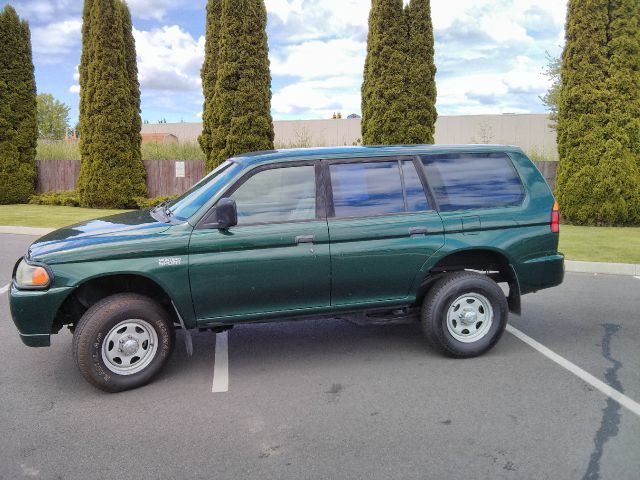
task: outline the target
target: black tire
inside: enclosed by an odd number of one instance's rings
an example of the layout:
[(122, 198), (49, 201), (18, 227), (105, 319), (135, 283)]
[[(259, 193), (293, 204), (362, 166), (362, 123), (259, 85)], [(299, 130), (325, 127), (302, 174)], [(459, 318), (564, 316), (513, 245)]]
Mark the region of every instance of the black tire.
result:
[[(129, 293), (112, 295), (99, 301), (84, 314), (76, 326), (73, 341), (73, 355), (78, 368), (87, 381), (101, 390), (112, 393), (136, 388), (146, 384), (163, 368), (172, 353), (175, 342), (175, 333), (169, 313), (156, 302), (142, 295)], [(114, 372), (105, 363), (102, 353), (103, 344), (111, 330), (119, 323), (131, 319), (140, 319), (147, 323), (155, 332), (158, 341), (155, 354), (151, 356), (148, 364), (141, 370), (135, 373), (125, 375)]]
[[(508, 320), (508, 306), (506, 298), (502, 290), (495, 282), (485, 275), (469, 272), (457, 272), (445, 276), (434, 284), (424, 299), (421, 314), (421, 321), (424, 334), (429, 344), (448, 356), (456, 358), (469, 358), (481, 355), (491, 349), (501, 338)], [(488, 300), (491, 306), (493, 315), (491, 326), (484, 336), (468, 343), (458, 340), (452, 335), (447, 326), (447, 313), (454, 302), (460, 297), (467, 293), (480, 294)]]

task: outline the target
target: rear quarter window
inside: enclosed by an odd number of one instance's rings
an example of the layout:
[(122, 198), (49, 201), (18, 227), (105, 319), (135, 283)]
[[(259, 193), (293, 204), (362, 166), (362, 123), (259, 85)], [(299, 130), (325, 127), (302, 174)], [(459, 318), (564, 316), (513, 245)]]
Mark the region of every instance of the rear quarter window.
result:
[(520, 205), (524, 198), (524, 191), (521, 180), (509, 156), (503, 153), (456, 153), (452, 154), (430, 155), (422, 156), (421, 161), (425, 167), (427, 178), (431, 186), (441, 211), (448, 211), (485, 208), (491, 208)]

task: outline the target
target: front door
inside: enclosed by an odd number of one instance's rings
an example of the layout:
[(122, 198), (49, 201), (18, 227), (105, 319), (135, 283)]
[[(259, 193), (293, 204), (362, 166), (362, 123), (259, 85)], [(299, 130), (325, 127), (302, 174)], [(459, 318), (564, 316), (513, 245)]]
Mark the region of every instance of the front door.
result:
[(327, 307), (330, 303), (330, 267), (328, 231), (326, 217), (317, 187), (316, 177), (320, 168), (313, 163), (292, 162), (257, 168), (247, 174), (230, 191), (229, 197), (236, 201), (238, 212), (238, 225), (227, 230), (195, 229), (191, 238), (189, 263), (191, 288), (196, 315), (199, 322), (222, 321), (238, 317), (247, 319), (258, 318), (269, 313), (289, 311), (307, 311), (317, 307)]
[(328, 220), (331, 244), (332, 278), (332, 305), (366, 304), (405, 299), (412, 294), (411, 290), (418, 275), (426, 275), (421, 270), (428, 260), (444, 243), (443, 223), (439, 215), (432, 207), (421, 177), (416, 168), (419, 164), (413, 158), (383, 159), (334, 160), (327, 162), (331, 187)]

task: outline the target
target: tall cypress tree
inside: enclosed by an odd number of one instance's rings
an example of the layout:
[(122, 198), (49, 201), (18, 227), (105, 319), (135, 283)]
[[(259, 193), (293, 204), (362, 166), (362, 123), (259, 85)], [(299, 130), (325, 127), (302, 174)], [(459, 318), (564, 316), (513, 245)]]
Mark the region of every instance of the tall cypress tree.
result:
[(215, 91), (217, 76), (220, 32), (221, 0), (208, 0), (206, 12), (205, 57), (203, 65), (201, 69), (201, 75), (204, 98), (203, 113), (203, 129), (201, 134), (198, 139), (205, 156), (208, 169), (213, 168), (216, 162), (212, 157), (212, 132), (216, 130), (215, 115)]
[(371, 145), (380, 144), (397, 144), (405, 142), (408, 125), (407, 112), (408, 81), (407, 60), (407, 24), (405, 20), (402, 0), (373, 0), (369, 18), (369, 27), (367, 51), (362, 89), (362, 131), (363, 143)]
[(125, 2), (119, 2), (120, 11), (123, 21), (123, 35), (125, 46), (125, 57), (126, 73), (129, 84), (130, 118), (129, 135), (131, 144), (132, 160), (132, 168), (137, 169), (136, 176), (146, 178), (146, 171), (142, 162), (141, 145), (141, 126), (142, 128), (141, 111), (140, 86), (138, 78), (138, 73), (136, 53), (135, 40), (133, 36), (131, 15), (128, 7)]
[(637, 31), (638, 11), (636, 0), (594, 0), (590, 2), (569, 0), (566, 30), (566, 43), (562, 61), (562, 88), (558, 118), (558, 144), (560, 159), (557, 188), (557, 194), (565, 218), (573, 223), (603, 225), (620, 225), (638, 223), (640, 219), (640, 177), (638, 162), (637, 122), (632, 118), (632, 107), (640, 92), (637, 64), (638, 35)]
[(435, 80), (436, 68), (434, 60), (434, 39), (431, 13), (430, 0), (411, 0), (410, 5), (405, 9), (408, 26), (408, 55), (407, 62), (409, 66), (407, 106), (407, 120), (408, 126), (403, 143), (414, 144), (434, 144), (435, 125), (437, 117), (436, 105), (436, 85)]
[(214, 95), (214, 122), (215, 128), (212, 132), (212, 150), (207, 167), (211, 168), (228, 158), (241, 153), (257, 150), (273, 150), (274, 129), (270, 111), (271, 103), (271, 78), (269, 64), (266, 28), (267, 15), (264, 0), (222, 0), (219, 48), (217, 61), (218, 65)]
[[(83, 10), (82, 35), (82, 46), (80, 63), (78, 69), (80, 90), (79, 107), (79, 122), (78, 126), (80, 135), (82, 137), (84, 128), (90, 128), (90, 125), (83, 125), (86, 115), (86, 108), (89, 101), (87, 80), (88, 72), (88, 66), (92, 61), (91, 38), (90, 32), (91, 14), (91, 9), (93, 0), (84, 0)], [(84, 143), (80, 142), (80, 149), (82, 153)]]
[(37, 139), (37, 116), (36, 89), (30, 39), (30, 30), (26, 21), (21, 21), (14, 9), (7, 5), (0, 13), (0, 203), (5, 204), (26, 202), (35, 191), (35, 181), (36, 175), (35, 158)]
[[(89, 19), (87, 54), (81, 59), (89, 62), (80, 67), (80, 78), (85, 81), (81, 88), (83, 104), (81, 111), (81, 156), (82, 160), (78, 186), (81, 201), (84, 206), (121, 208), (132, 206), (134, 197), (146, 195), (143, 166), (138, 152), (134, 152), (135, 135), (139, 133), (139, 112), (134, 105), (137, 96), (132, 92), (137, 81), (131, 78), (130, 66), (132, 54), (127, 52), (127, 41), (123, 33), (126, 22), (120, 0), (91, 0)], [(138, 124), (133, 118), (138, 115)]]

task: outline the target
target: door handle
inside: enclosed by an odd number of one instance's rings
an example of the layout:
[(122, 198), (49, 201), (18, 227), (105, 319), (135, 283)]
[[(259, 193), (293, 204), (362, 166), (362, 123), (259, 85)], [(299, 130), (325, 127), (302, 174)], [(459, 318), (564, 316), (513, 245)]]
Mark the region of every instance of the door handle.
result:
[(413, 227), (409, 228), (409, 235), (412, 236), (423, 235), (427, 235), (428, 231), (429, 230), (425, 227)]
[(314, 243), (315, 239), (315, 235), (301, 235), (295, 237), (295, 242), (296, 244), (307, 243)]

